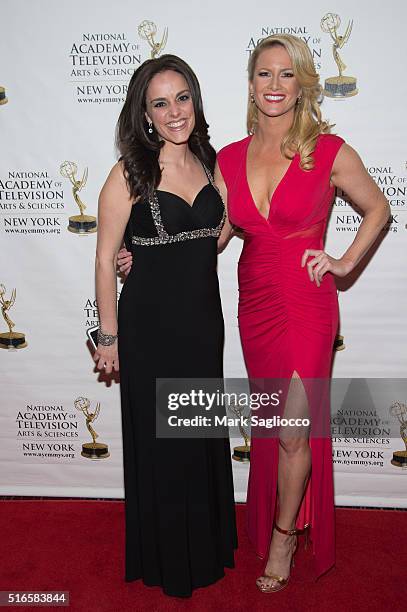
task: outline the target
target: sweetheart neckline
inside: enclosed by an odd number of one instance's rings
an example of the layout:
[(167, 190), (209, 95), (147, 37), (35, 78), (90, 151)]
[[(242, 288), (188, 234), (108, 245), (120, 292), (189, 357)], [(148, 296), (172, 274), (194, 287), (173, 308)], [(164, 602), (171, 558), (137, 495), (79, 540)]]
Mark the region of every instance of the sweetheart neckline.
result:
[(194, 199), (192, 203), (190, 203), (181, 196), (172, 192), (165, 190), (160, 189), (156, 189), (157, 194), (158, 193), (165, 193), (173, 196), (180, 200), (184, 203), (191, 209), (193, 209), (196, 202), (201, 193), (209, 186), (211, 186), (211, 182), (208, 182), (199, 190)]

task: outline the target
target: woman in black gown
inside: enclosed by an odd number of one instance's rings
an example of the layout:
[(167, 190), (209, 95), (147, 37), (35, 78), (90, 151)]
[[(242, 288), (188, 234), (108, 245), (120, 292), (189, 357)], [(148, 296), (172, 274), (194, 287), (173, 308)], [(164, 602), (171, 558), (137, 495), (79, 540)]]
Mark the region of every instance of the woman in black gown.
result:
[[(120, 367), (126, 523), (125, 581), (140, 579), (147, 585), (161, 585), (167, 595), (190, 596), (193, 589), (211, 584), (224, 575), (224, 567), (233, 567), (236, 542), (233, 489), (229, 442), (225, 439), (162, 439), (155, 436), (155, 378), (221, 378), (224, 330), (217, 275), (217, 244), (225, 218), (223, 202), (212, 180), (215, 153), (209, 142), (198, 81), (189, 66), (175, 56), (165, 55), (160, 58), (144, 62), (131, 79), (126, 100), (118, 122), (117, 139), (122, 158), (113, 168), (101, 192), (99, 203), (99, 226), (96, 262), (96, 290), (100, 320), (99, 342), (95, 357), (98, 367), (108, 373)], [(117, 317), (115, 300), (117, 255), (124, 233), (131, 244), (134, 263), (121, 292)]]

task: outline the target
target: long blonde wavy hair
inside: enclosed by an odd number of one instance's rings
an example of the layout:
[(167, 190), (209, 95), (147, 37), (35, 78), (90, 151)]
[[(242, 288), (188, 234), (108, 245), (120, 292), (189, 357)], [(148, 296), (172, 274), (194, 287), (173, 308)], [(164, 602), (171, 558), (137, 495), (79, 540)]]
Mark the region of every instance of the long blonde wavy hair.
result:
[[(248, 67), (249, 82), (253, 81), (257, 59), (262, 51), (276, 45), (283, 46), (290, 57), (294, 74), (301, 89), (301, 97), (295, 106), (293, 123), (289, 131), (282, 141), (281, 146), (282, 155), (289, 159), (293, 157), (292, 151), (297, 151), (300, 156), (300, 167), (305, 170), (311, 170), (314, 165), (313, 153), (315, 148), (318, 135), (322, 133), (329, 133), (331, 127), (328, 122), (323, 121), (319, 105), (322, 90), (310, 50), (306, 43), (298, 37), (290, 34), (272, 35), (262, 40), (252, 53), (249, 60)], [(258, 121), (258, 110), (256, 104), (252, 102), (249, 89), (247, 119), (247, 129), (250, 134), (254, 134)]]

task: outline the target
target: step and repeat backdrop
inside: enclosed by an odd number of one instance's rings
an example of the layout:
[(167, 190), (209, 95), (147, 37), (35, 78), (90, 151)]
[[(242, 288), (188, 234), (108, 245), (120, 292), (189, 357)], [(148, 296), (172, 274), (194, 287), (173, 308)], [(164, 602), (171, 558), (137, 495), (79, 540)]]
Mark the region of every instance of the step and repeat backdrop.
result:
[[(278, 8), (267, 1), (159, 0), (151, 4), (126, 0), (71, 0), (67, 3), (50, 0), (1, 0), (0, 107), (0, 307), (1, 408), (0, 413), (0, 493), (6, 495), (37, 495), (123, 497), (119, 379), (108, 379), (94, 370), (87, 330), (99, 323), (94, 288), (94, 265), (98, 193), (117, 157), (114, 145), (115, 126), (133, 70), (154, 53), (174, 53), (192, 65), (200, 80), (212, 141), (217, 149), (246, 135), (247, 60), (260, 39), (274, 33), (293, 33), (307, 41), (327, 94), (322, 103), (323, 116), (336, 126), (332, 129), (359, 152), (367, 169), (391, 203), (392, 215), (377, 244), (354, 276), (338, 285), (341, 325), (335, 350), (334, 377), (344, 380), (343, 399), (333, 415), (333, 443), (336, 496), (337, 504), (397, 507), (407, 507), (407, 425), (406, 362), (407, 328), (406, 267), (407, 219), (406, 80), (404, 74), (407, 9), (403, 1), (345, 0), (285, 3)], [(233, 378), (246, 377), (237, 328), (237, 261), (243, 244), (235, 237), (218, 261), (226, 328), (225, 375)], [(334, 201), (325, 250), (339, 257), (354, 238), (362, 218), (341, 192)], [(249, 464), (234, 462), (236, 500), (245, 500)], [(90, 460), (92, 436), (97, 435), (101, 458)], [(340, 86), (339, 68), (351, 85), (345, 97)], [(243, 442), (233, 439), (231, 447)], [(123, 283), (118, 279), (118, 296)]]

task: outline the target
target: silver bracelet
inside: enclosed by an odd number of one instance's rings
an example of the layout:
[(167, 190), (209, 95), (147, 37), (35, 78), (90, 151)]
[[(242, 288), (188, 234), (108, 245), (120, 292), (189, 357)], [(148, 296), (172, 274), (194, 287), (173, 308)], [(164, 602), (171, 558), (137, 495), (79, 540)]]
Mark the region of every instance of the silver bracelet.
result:
[(113, 344), (117, 338), (117, 334), (115, 335), (105, 334), (99, 329), (97, 334), (98, 344), (105, 346), (109, 346)]

